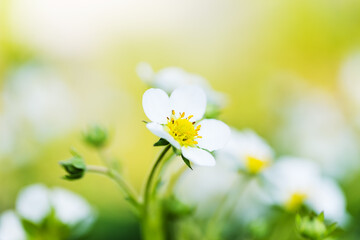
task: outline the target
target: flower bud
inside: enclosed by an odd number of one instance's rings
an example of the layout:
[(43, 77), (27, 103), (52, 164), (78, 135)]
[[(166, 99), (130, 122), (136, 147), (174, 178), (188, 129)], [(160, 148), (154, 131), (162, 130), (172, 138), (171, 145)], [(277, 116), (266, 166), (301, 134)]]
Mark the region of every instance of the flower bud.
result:
[(106, 143), (108, 139), (108, 132), (105, 128), (98, 125), (92, 125), (94, 126), (90, 126), (83, 134), (84, 141), (91, 146), (96, 148), (100, 148), (104, 146)]
[(84, 159), (80, 156), (75, 156), (70, 159), (66, 161), (62, 161), (59, 163), (65, 170), (68, 174), (63, 177), (68, 180), (73, 180), (82, 178), (86, 170), (86, 165)]
[(325, 239), (336, 229), (336, 225), (335, 223), (328, 226), (325, 224), (324, 219), (324, 214), (322, 213), (317, 216), (315, 214), (311, 214), (308, 216), (301, 217), (299, 214), (296, 217), (296, 224), (297, 230), (301, 237), (305, 239), (314, 240), (320, 240)]

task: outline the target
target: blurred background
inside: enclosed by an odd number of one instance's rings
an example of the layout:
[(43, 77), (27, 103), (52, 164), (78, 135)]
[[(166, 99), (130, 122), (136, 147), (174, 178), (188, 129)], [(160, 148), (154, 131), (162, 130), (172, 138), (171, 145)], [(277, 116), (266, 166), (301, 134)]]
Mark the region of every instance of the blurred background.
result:
[(140, 239), (140, 232), (136, 219), (131, 213), (116, 185), (103, 177), (90, 175), (78, 182), (68, 182), (60, 179), (64, 173), (57, 162), (70, 157), (69, 148), (74, 147), (81, 152), (89, 163), (100, 163), (96, 153), (82, 144), (81, 133), (89, 124), (98, 123), (110, 128), (111, 143), (106, 152), (117, 157), (126, 177), (139, 190), (158, 150), (151, 146), (157, 139), (149, 132), (141, 121), (146, 119), (141, 103), (142, 94), (148, 88), (135, 73), (137, 64), (144, 61), (150, 63), (156, 72), (168, 66), (176, 66), (205, 77), (214, 89), (227, 95), (228, 103), (219, 118), (237, 129), (250, 128), (265, 138), (274, 149), (277, 156), (289, 154), (312, 159), (322, 166), (324, 173), (338, 180), (345, 194), (348, 211), (352, 218), (352, 223), (343, 239), (359, 239), (360, 231), (356, 226), (360, 221), (360, 194), (358, 187), (360, 176), (359, 146), (360, 134), (360, 0), (235, 1), (186, 1), (52, 0), (0, 0), (0, 212), (13, 208), (19, 190), (28, 185), (40, 182), (50, 186), (59, 186), (73, 191), (84, 197), (98, 211), (98, 219), (86, 239)]

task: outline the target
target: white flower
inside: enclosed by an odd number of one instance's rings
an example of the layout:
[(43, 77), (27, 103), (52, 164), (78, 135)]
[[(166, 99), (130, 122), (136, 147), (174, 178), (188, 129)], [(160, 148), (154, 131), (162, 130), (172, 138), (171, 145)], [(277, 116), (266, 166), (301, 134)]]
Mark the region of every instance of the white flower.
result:
[(359, 95), (360, 87), (360, 51), (357, 51), (350, 54), (346, 59), (341, 67), (340, 71), (339, 82), (340, 88), (342, 91), (343, 97), (347, 100), (348, 108), (352, 110), (351, 113), (353, 117), (358, 128), (360, 127), (360, 93)]
[[(176, 187), (175, 192), (178, 198), (183, 202), (191, 206), (196, 206), (196, 214), (202, 216), (206, 216), (213, 213), (225, 195), (229, 194), (229, 189), (230, 191), (232, 186), (235, 180), (236, 181), (238, 176), (234, 172), (230, 172), (226, 166), (223, 166), (223, 163), (218, 162), (216, 168), (210, 168), (194, 167), (195, 171), (191, 171), (185, 172), (179, 180)], [(193, 186), (190, 189), (189, 186)]]
[(81, 222), (86, 221), (86, 225), (91, 225), (94, 219), (93, 215), (93, 211), (88, 203), (82, 198), (76, 194), (64, 189), (60, 188), (53, 188), (51, 195), (52, 204), (55, 211), (56, 217), (62, 222), (68, 225), (73, 226)]
[(319, 213), (323, 211), (329, 219), (342, 223), (346, 220), (345, 199), (341, 190), (335, 182), (329, 178), (323, 177), (318, 166), (314, 162), (304, 159), (289, 157), (284, 157), (277, 162), (273, 166), (266, 174), (267, 179), (272, 185), (272, 192), (275, 203), (280, 205), (290, 211), (296, 211), (300, 206), (304, 204)]
[(220, 149), (225, 145), (230, 135), (230, 129), (226, 124), (218, 120), (212, 119), (201, 120), (205, 112), (206, 106), (206, 97), (201, 88), (193, 86), (188, 86), (175, 89), (169, 97), (162, 89), (149, 89), (144, 93), (142, 102), (145, 114), (152, 122), (147, 123), (147, 128), (157, 136), (166, 140), (173, 146), (181, 151), (183, 156), (187, 159), (198, 165), (207, 166), (211, 166), (215, 165), (215, 159), (209, 152)]
[(349, 56), (343, 64), (341, 68), (340, 75), (340, 86), (344, 92), (351, 102), (357, 104), (355, 105), (360, 106), (360, 97), (359, 93), (360, 89), (360, 52), (355, 52)]
[(199, 75), (195, 74), (189, 73), (180, 68), (176, 67), (168, 67), (161, 70), (155, 74), (152, 68), (148, 63), (143, 62), (138, 64), (137, 69), (137, 73), (141, 80), (153, 87), (159, 88), (170, 94), (173, 91), (177, 88), (189, 85), (194, 85), (200, 87), (204, 90), (207, 97), (208, 103), (219, 107), (223, 107), (226, 103), (226, 99), (225, 95), (219, 92), (213, 90), (206, 79)]
[[(285, 116), (283, 125), (278, 134), (278, 141), (282, 148), (287, 150), (293, 155), (313, 160), (320, 164), (325, 173), (338, 178), (342, 177), (350, 173), (359, 168), (359, 153), (357, 140), (353, 130), (349, 125), (345, 116), (335, 99), (330, 95), (324, 92), (316, 90), (315, 92), (308, 94), (305, 99), (302, 97), (290, 104)], [(288, 140), (291, 135), (291, 141)]]
[[(227, 198), (227, 204), (223, 205), (221, 211), (225, 212), (229, 209), (233, 209), (232, 216), (239, 222), (248, 222), (263, 216), (268, 211), (268, 207), (271, 202), (271, 200), (264, 190), (258, 179), (254, 179), (244, 178), (233, 171), (229, 171), (229, 166), (222, 158), (218, 158), (216, 168), (199, 168), (192, 172), (186, 172), (180, 179), (175, 190), (176, 196), (183, 202), (191, 206), (196, 206), (196, 213), (195, 217), (208, 218), (212, 216), (222, 202)], [(190, 184), (192, 187), (188, 188)]]
[(37, 185), (32, 185), (22, 190), (19, 194), (16, 203), (16, 207), (17, 211), (20, 215), (22, 217), (26, 219), (35, 223), (40, 223), (49, 213), (50, 215), (51, 208), (48, 190), (45, 185), (39, 184), (35, 184)]
[(271, 163), (273, 159), (274, 155), (272, 148), (260, 137), (256, 133), (251, 130), (237, 131), (239, 130), (232, 129), (230, 139), (223, 149), (218, 152), (220, 158), (229, 158), (233, 160), (239, 168), (244, 170), (252, 174), (256, 174), (261, 172), (268, 167)]
[(90, 227), (94, 220), (94, 212), (87, 202), (79, 196), (67, 190), (59, 188), (49, 189), (45, 186), (41, 184), (34, 184), (22, 190), (17, 198), (16, 209), (21, 217), (37, 224), (41, 223), (51, 212), (53, 209), (57, 219), (61, 222), (72, 227), (76, 227), (76, 230), (83, 232)]
[(13, 211), (9, 210), (5, 212), (0, 216), (0, 239), (9, 240), (23, 240), (27, 239), (26, 234), (18, 217)]

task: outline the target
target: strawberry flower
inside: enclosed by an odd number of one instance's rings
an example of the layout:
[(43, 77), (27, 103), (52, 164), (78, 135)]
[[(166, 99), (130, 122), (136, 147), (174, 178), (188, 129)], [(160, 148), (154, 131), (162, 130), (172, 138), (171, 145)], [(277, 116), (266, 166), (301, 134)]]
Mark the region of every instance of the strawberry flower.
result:
[(166, 92), (160, 89), (149, 89), (144, 93), (142, 102), (144, 111), (146, 115), (151, 121), (146, 126), (155, 135), (169, 142), (172, 146), (181, 151), (182, 156), (195, 164), (203, 166), (215, 166), (215, 160), (210, 152), (220, 149), (226, 144), (230, 136), (230, 130), (228, 126), (221, 121), (213, 119), (206, 119), (202, 120), (206, 109), (206, 96), (203, 90), (196, 86), (186, 86), (175, 89), (169, 97)]

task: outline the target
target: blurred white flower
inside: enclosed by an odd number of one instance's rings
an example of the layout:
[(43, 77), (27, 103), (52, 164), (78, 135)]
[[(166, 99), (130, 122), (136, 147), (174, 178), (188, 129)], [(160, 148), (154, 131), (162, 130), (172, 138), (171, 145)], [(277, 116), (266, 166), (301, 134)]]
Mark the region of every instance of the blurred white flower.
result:
[(175, 192), (176, 196), (183, 202), (191, 206), (196, 206), (196, 214), (199, 216), (206, 216), (210, 214), (215, 210), (219, 203), (222, 197), (227, 194), (233, 183), (237, 179), (237, 174), (230, 171), (224, 162), (217, 162), (216, 168), (203, 168), (194, 166), (193, 171), (189, 171), (185, 172), (179, 180), (176, 187)]
[(360, 51), (356, 51), (358, 52), (354, 52), (347, 57), (342, 65), (340, 70), (339, 83), (341, 89), (345, 99), (346, 99), (350, 110), (354, 117), (357, 127), (360, 128), (360, 93), (359, 95), (360, 89)]
[(358, 169), (359, 165), (358, 157), (359, 153), (357, 140), (353, 130), (347, 122), (343, 113), (335, 100), (329, 95), (323, 92), (316, 91), (305, 98), (301, 98), (291, 103), (285, 112), (284, 123), (282, 127), (279, 131), (277, 141), (282, 149), (286, 150), (287, 154), (295, 155), (301, 157), (311, 159), (319, 163), (326, 173), (332, 176), (339, 178), (349, 173), (354, 170)]
[(0, 239), (5, 240), (25, 240), (27, 239), (26, 234), (18, 217), (13, 211), (9, 210), (5, 212), (0, 216)]
[[(222, 158), (218, 158), (216, 168), (204, 168), (194, 167), (194, 170), (186, 172), (180, 179), (175, 190), (176, 196), (183, 202), (191, 206), (196, 206), (196, 216), (200, 218), (208, 218), (213, 216), (214, 211), (218, 211), (219, 204), (223, 204), (220, 210), (223, 212), (228, 212), (232, 210), (232, 216), (239, 222), (247, 223), (258, 218), (268, 210), (268, 206), (271, 204), (271, 200), (267, 195), (263, 187), (257, 179), (244, 178), (236, 172), (230, 170), (230, 164)], [(224, 198), (227, 202), (223, 205)]]
[(27, 187), (20, 192), (17, 198), (16, 209), (20, 216), (32, 222), (39, 224), (49, 215), (51, 210), (51, 206), (49, 192), (47, 187), (41, 184), (32, 185)]
[(16, 209), (21, 217), (34, 223), (38, 224), (45, 220), (53, 210), (57, 219), (64, 224), (73, 227), (77, 228), (81, 225), (81, 230), (75, 230), (83, 232), (91, 226), (95, 219), (94, 212), (88, 203), (81, 197), (67, 190), (60, 188), (49, 189), (45, 186), (41, 184), (34, 184), (22, 190), (17, 198)]
[(223, 149), (218, 151), (218, 155), (222, 158), (227, 158), (233, 161), (235, 166), (240, 169), (244, 170), (249, 173), (256, 174), (261, 172), (268, 167), (269, 167), (274, 157), (274, 153), (271, 147), (259, 136), (251, 130), (247, 130), (239, 131), (235, 129), (232, 129), (230, 139)]
[(49, 69), (33, 64), (28, 64), (17, 69), (11, 74), (5, 83), (0, 95), (3, 105), (0, 115), (0, 156), (10, 156), (13, 161), (18, 163), (23, 160), (31, 157), (38, 148), (34, 148), (34, 143), (41, 143), (65, 133), (73, 127), (73, 122), (77, 112), (75, 107), (73, 95), (68, 86), (61, 80), (59, 76)]
[(140, 62), (137, 66), (136, 70), (138, 75), (144, 82), (150, 86), (162, 89), (169, 94), (177, 88), (184, 86), (191, 85), (199, 86), (204, 90), (207, 97), (208, 104), (214, 105), (218, 107), (224, 107), (226, 104), (226, 96), (222, 93), (216, 91), (212, 89), (207, 80), (201, 76), (196, 74), (189, 73), (180, 68), (176, 67), (171, 67), (165, 68), (156, 73), (153, 70), (150, 64), (144, 62)]
[(360, 52), (356, 52), (352, 54), (344, 61), (344, 62), (341, 68), (340, 75), (340, 86), (345, 93), (345, 95), (359, 107), (360, 105), (360, 93), (359, 95), (360, 89)]
[(273, 199), (275, 204), (277, 204), (283, 207), (289, 211), (296, 211), (300, 206), (304, 204), (318, 213), (324, 211), (326, 217), (334, 221), (341, 223), (345, 223), (347, 215), (346, 212), (346, 204), (344, 196), (339, 186), (332, 179), (322, 176), (319, 167), (315, 163), (305, 159), (290, 157), (283, 157), (273, 165), (265, 175), (267, 180), (270, 184)]
[(2, 96), (4, 103), (4, 114), (9, 115), (13, 121), (19, 122), (19, 125), (28, 123), (34, 129), (35, 135), (38, 139), (46, 139), (70, 129), (77, 113), (75, 104), (75, 99), (73, 93), (60, 76), (50, 69), (33, 64), (29, 64), (21, 67), (12, 74), (4, 88)]
[(81, 230), (78, 231), (84, 232), (91, 227), (95, 219), (94, 217), (94, 213), (92, 209), (88, 203), (82, 198), (80, 196), (69, 191), (61, 188), (54, 188), (51, 193), (51, 200), (53, 208), (54, 208), (56, 217), (63, 223), (70, 226), (75, 226), (81, 224)]
[(214, 157), (208, 152), (220, 149), (227, 143), (230, 136), (230, 130), (228, 126), (221, 121), (213, 119), (207, 119), (201, 120), (205, 112), (206, 104), (206, 98), (205, 94), (201, 88), (194, 86), (186, 86), (175, 89), (172, 93), (170, 97), (162, 89), (150, 89), (145, 92), (143, 96), (143, 106), (146, 116), (152, 121), (145, 126), (155, 135), (168, 141), (173, 146), (181, 151), (183, 156), (187, 159), (198, 165), (207, 166), (212, 166), (216, 163)]

